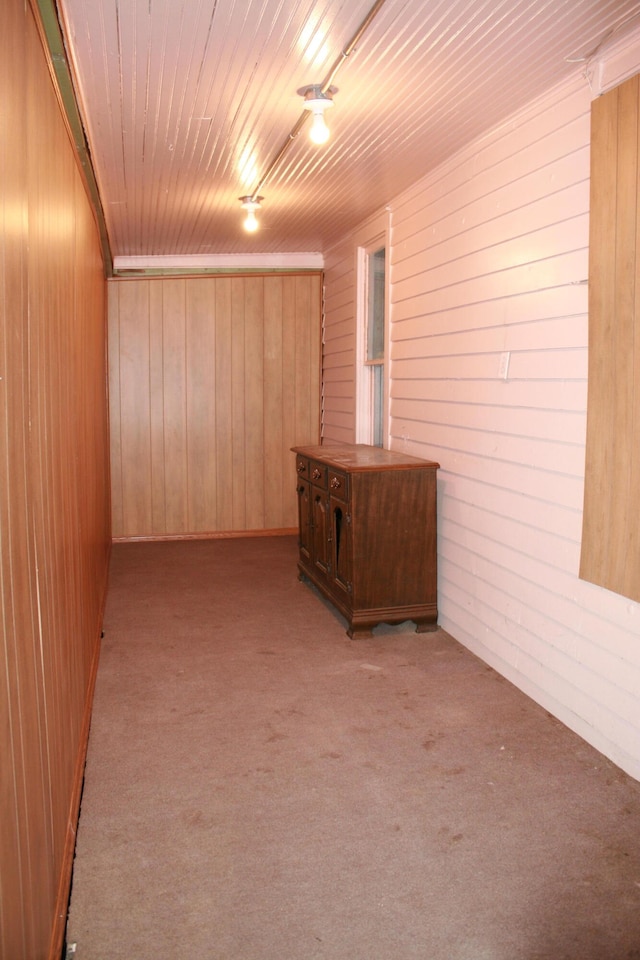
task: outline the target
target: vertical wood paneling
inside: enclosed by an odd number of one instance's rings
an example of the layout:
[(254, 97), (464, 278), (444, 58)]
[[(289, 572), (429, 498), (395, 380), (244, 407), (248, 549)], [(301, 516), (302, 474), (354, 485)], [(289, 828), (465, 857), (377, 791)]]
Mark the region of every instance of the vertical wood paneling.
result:
[[(301, 428), (298, 422), (298, 411), (299, 405), (296, 400), (296, 378), (289, 373), (296, 369), (296, 343), (295, 330), (297, 306), (294, 298), (286, 295), (283, 281), (281, 301), (282, 333), (281, 373), (283, 386), (282, 393), (282, 442), (283, 470), (285, 474), (289, 469), (295, 476), (295, 455), (289, 451), (286, 438), (307, 429)], [(320, 374), (321, 359), (320, 348), (321, 333), (319, 326), (310, 336), (316, 335), (316, 352)], [(283, 505), (289, 504), (289, 493), (283, 485), (281, 497), (283, 516), (288, 514), (288, 508)], [(319, 436), (319, 427), (320, 411), (319, 407), (313, 412), (318, 414), (318, 424), (315, 432)], [(321, 297), (318, 289), (318, 303)], [(272, 286), (271, 290), (278, 289)]]
[(293, 529), (297, 523), (291, 445), (319, 440), (321, 279), (317, 274), (110, 281), (112, 338), (120, 346), (119, 354), (109, 353), (118, 373), (112, 372), (111, 418), (119, 426), (114, 433), (114, 463), (119, 459), (121, 469), (113, 473), (114, 501), (123, 503), (120, 521), (114, 512), (114, 537), (179, 536), (251, 531)]
[(216, 411), (215, 432), (213, 438), (215, 450), (215, 472), (216, 506), (214, 530), (219, 531), (229, 529), (229, 520), (233, 512), (234, 477), (232, 447), (233, 429), (231, 414), (233, 398), (232, 364), (232, 323), (234, 319), (232, 305), (232, 278), (218, 278), (210, 295), (215, 304), (215, 383)]
[[(27, 284), (29, 308), (29, 461), (32, 536), (29, 550), (31, 566), (47, 575), (32, 574), (31, 593), (36, 590), (30, 646), (21, 644), (22, 696), (34, 712), (33, 722), (22, 724), (23, 750), (32, 760), (25, 772), (30, 785), (24, 815), (31, 828), (28, 844), (31, 857), (29, 880), (31, 888), (43, 891), (48, 901), (55, 901), (55, 880), (45, 858), (37, 858), (37, 849), (53, 849), (52, 821), (64, 813), (54, 800), (54, 769), (65, 783), (72, 783), (75, 758), (66, 751), (63, 743), (76, 732), (69, 729), (70, 714), (62, 708), (70, 693), (64, 667), (72, 653), (74, 638), (65, 634), (66, 620), (76, 596), (73, 560), (68, 554), (72, 544), (66, 533), (77, 528), (70, 498), (78, 488), (74, 472), (75, 458), (68, 444), (69, 436), (77, 436), (70, 399), (75, 373), (72, 339), (76, 331), (73, 313), (73, 284), (58, 282), (70, 255), (75, 253), (72, 218), (54, 216), (58, 186), (64, 183), (72, 204), (74, 160), (69, 150), (55, 151), (47, 170), (40, 159), (60, 138), (59, 119), (53, 110), (39, 117), (38, 102), (42, 92), (30, 84), (27, 105), (27, 174), (29, 185), (29, 236), (30, 258)], [(46, 939), (47, 917), (39, 917), (42, 926), (33, 928), (34, 943)], [(41, 748), (48, 729), (57, 730), (60, 736), (46, 752)], [(39, 817), (49, 796), (52, 802), (51, 820)], [(41, 645), (44, 637), (58, 637), (57, 645)], [(50, 678), (50, 687), (45, 689), (46, 678)]]
[(2, 957), (56, 958), (61, 951), (91, 696), (105, 588), (109, 541), (105, 336), (105, 288), (97, 230), (54, 91), (36, 25), (28, 5), (10, 0), (3, 6), (3, 28), (0, 40), (0, 315), (0, 656), (3, 662), (0, 695), (0, 953)]
[[(245, 303), (244, 316), (245, 323), (244, 364), (245, 397), (244, 416), (244, 448), (243, 452), (245, 480), (245, 529), (262, 530), (265, 526), (264, 482), (265, 464), (265, 435), (264, 396), (265, 384), (264, 369), (265, 359), (263, 330), (264, 326), (264, 306), (263, 297), (264, 281), (258, 277), (247, 277), (243, 281)], [(309, 314), (305, 318), (309, 323)]]
[[(141, 287), (146, 299), (140, 305), (141, 309), (148, 310), (148, 340), (149, 376), (148, 380), (150, 423), (150, 465), (151, 527), (153, 531), (163, 531), (166, 526), (165, 475), (166, 468), (164, 434), (164, 362), (163, 313), (163, 287), (152, 283), (145, 284)], [(142, 318), (142, 331), (144, 331), (144, 312)], [(127, 467), (132, 468), (132, 463), (129, 459)]]
[(592, 108), (589, 381), (587, 447), (581, 577), (636, 600), (640, 600), (640, 534), (637, 524), (629, 522), (640, 494), (640, 315), (637, 308), (640, 296), (639, 243), (640, 213), (640, 79), (638, 75), (595, 101)]
[(19, 956), (34, 948), (31, 916), (36, 913), (35, 890), (29, 881), (28, 836), (30, 825), (23, 803), (26, 786), (25, 758), (20, 735), (22, 721), (21, 700), (20, 637), (29, 646), (33, 638), (33, 596), (29, 586), (29, 562), (17, 562), (29, 542), (26, 492), (28, 411), (26, 401), (28, 379), (26, 263), (28, 221), (27, 217), (26, 132), (23, 118), (26, 114), (26, 38), (24, 18), (18, 3), (9, 3), (3, 13), (4, 28), (0, 34), (0, 97), (3, 104), (0, 143), (0, 208), (2, 219), (0, 270), (0, 364), (0, 543), (0, 635), (3, 670), (0, 685), (0, 814), (3, 824), (0, 832), (0, 956)]
[[(441, 625), (629, 772), (640, 778), (640, 648), (637, 643), (640, 606), (578, 579), (586, 428), (588, 228), (589, 210), (589, 89), (581, 78), (556, 89), (454, 157), (391, 203), (391, 447), (439, 462), (439, 605)], [(324, 369), (325, 436), (347, 440), (354, 424), (353, 377), (355, 322), (354, 253), (359, 239), (357, 231), (327, 255)], [(630, 402), (615, 395), (615, 379), (610, 384), (612, 404)], [(508, 375), (501, 374), (502, 354), (509, 354)]]
[[(264, 489), (263, 493), (264, 511), (264, 523), (266, 528), (277, 528), (282, 525), (283, 505), (288, 498), (290, 484), (289, 477), (295, 475), (291, 465), (291, 472), (286, 471), (290, 463), (286, 453), (286, 437), (295, 432), (291, 427), (285, 428), (285, 422), (288, 412), (285, 397), (284, 372), (287, 368), (283, 331), (286, 323), (284, 307), (282, 278), (276, 278), (264, 289), (264, 423), (269, 424), (273, 445), (264, 460)], [(310, 383), (310, 390), (315, 389)]]
[(231, 383), (232, 389), (230, 410), (231, 432), (232, 514), (227, 529), (243, 531), (246, 527), (246, 501), (245, 424), (246, 371), (245, 366), (245, 306), (244, 283), (234, 278), (232, 282), (231, 297)]
[(216, 325), (215, 318), (216, 302), (206, 281), (193, 280), (186, 288), (186, 357), (185, 366), (189, 373), (187, 380), (187, 513), (189, 524), (198, 529), (216, 529), (217, 480), (216, 471), (216, 393), (210, 387), (214, 381), (217, 361), (215, 335)]
[[(163, 451), (165, 524), (168, 532), (178, 532), (188, 528), (187, 441), (186, 299), (186, 281), (169, 279), (162, 283), (162, 319), (170, 318), (170, 322), (163, 322), (162, 331), (163, 382), (162, 387), (163, 428), (162, 437)], [(154, 403), (160, 398), (154, 396)]]
[[(321, 300), (320, 279), (317, 275), (315, 281), (305, 282), (299, 277), (295, 279), (293, 288), (296, 306), (295, 321), (296, 319), (295, 338), (297, 355), (296, 368), (304, 369), (306, 374), (296, 388), (296, 409), (300, 414), (299, 431), (310, 434), (317, 434), (320, 421), (318, 407), (304, 402), (309, 389), (312, 396), (319, 398), (321, 389), (321, 365), (319, 361), (319, 350), (321, 337), (320, 318), (320, 306)], [(310, 323), (304, 319), (314, 317), (314, 322)]]
[[(123, 521), (126, 526), (152, 526), (151, 479), (151, 438), (149, 430), (141, 426), (149, 423), (151, 415), (150, 379), (151, 361), (149, 351), (149, 284), (144, 282), (134, 289), (131, 297), (122, 299), (118, 312), (120, 352), (118, 359), (118, 368), (120, 408), (112, 411), (111, 419), (119, 418), (121, 485), (120, 497), (123, 507)], [(140, 335), (141, 326), (147, 331), (145, 336)]]

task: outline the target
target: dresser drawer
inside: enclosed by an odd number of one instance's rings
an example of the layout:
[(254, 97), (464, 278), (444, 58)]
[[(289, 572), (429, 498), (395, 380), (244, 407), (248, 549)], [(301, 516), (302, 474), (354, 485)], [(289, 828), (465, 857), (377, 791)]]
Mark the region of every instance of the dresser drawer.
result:
[(309, 479), (313, 484), (326, 490), (327, 484), (328, 467), (324, 464), (312, 460), (309, 463)]
[(348, 474), (332, 469), (328, 470), (328, 486), (329, 490), (332, 495), (344, 500), (348, 498)]
[(296, 458), (296, 471), (298, 477), (306, 480), (316, 486), (326, 489), (327, 487), (328, 466), (317, 461), (311, 460), (299, 454)]
[(296, 458), (296, 470), (297, 476), (302, 478), (308, 480), (310, 475), (309, 466), (309, 460), (303, 456), (297, 455)]

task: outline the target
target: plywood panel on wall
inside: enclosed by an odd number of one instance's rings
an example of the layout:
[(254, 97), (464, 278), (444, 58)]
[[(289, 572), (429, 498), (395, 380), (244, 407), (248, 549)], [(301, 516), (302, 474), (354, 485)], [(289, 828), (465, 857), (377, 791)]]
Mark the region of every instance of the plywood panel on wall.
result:
[(640, 492), (640, 74), (593, 102), (592, 115), (589, 323), (589, 379), (584, 514), (580, 574), (583, 578), (640, 602), (640, 531), (634, 519)]
[(291, 445), (319, 440), (320, 404), (321, 276), (317, 273), (114, 280), (109, 283), (110, 399), (112, 434), (113, 536), (119, 539), (290, 530), (297, 524)]
[(34, 17), (22, 0), (5, 0), (0, 38), (0, 93), (2, 132), (0, 143), (0, 511), (0, 957), (58, 958), (62, 947), (93, 679), (96, 666), (109, 551), (108, 463), (105, 342), (105, 288), (98, 233), (59, 106)]

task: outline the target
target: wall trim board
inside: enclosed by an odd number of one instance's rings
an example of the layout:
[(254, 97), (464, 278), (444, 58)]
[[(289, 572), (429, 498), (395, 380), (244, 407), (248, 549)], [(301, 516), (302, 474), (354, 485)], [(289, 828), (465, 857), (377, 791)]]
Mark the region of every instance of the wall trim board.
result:
[(595, 58), (589, 62), (585, 68), (592, 87), (592, 94), (595, 99), (631, 77), (640, 70), (640, 26), (634, 32), (615, 44), (613, 36), (609, 38), (607, 44), (593, 56)]
[(228, 271), (239, 271), (246, 272), (250, 270), (264, 271), (297, 270), (322, 270), (324, 266), (324, 257), (320, 252), (308, 252), (269, 254), (226, 254), (202, 256), (193, 255), (119, 256), (114, 259), (114, 274), (120, 279), (161, 276), (180, 276), (191, 275), (200, 276)]
[(112, 544), (152, 542), (189, 541), (246, 538), (283, 537), (297, 535), (297, 528), (283, 528), (268, 530), (259, 529), (244, 531), (213, 532), (200, 534), (172, 535), (117, 537), (112, 538)]
[(74, 87), (72, 69), (68, 58), (56, 7), (55, 0), (29, 0), (30, 5), (42, 43), (52, 82), (60, 107), (63, 119), (69, 135), (93, 212), (99, 236), (106, 277), (112, 276), (113, 271), (113, 263), (102, 203)]
[[(298, 266), (278, 267), (270, 267), (264, 265), (250, 269), (241, 266), (228, 266), (218, 269), (208, 269), (201, 267), (193, 270), (189, 269), (180, 270), (176, 269), (141, 271), (134, 270), (115, 274), (108, 279), (108, 286), (144, 281), (188, 280), (209, 279), (233, 279), (245, 276), (253, 278), (268, 277), (305, 277), (311, 275), (323, 276), (323, 270), (316, 267), (302, 267)], [(239, 258), (231, 257), (230, 261), (239, 262)]]

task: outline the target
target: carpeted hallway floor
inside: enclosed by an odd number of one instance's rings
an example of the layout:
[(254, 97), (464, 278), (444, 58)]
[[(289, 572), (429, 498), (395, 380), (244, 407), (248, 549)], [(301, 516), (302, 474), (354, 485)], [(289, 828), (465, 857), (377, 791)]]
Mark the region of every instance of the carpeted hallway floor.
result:
[(418, 635), (410, 624), (377, 628), (373, 639), (349, 641), (343, 621), (297, 576), (294, 538), (267, 538), (115, 545), (79, 831), (67, 940), (76, 944), (75, 960), (410, 960), (629, 960), (640, 957), (640, 784), (632, 780), (442, 632)]

